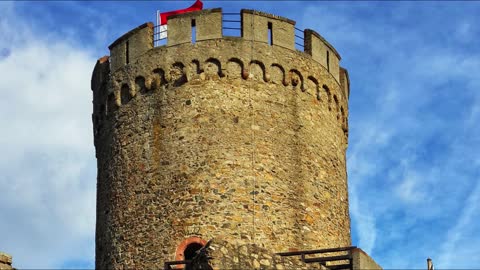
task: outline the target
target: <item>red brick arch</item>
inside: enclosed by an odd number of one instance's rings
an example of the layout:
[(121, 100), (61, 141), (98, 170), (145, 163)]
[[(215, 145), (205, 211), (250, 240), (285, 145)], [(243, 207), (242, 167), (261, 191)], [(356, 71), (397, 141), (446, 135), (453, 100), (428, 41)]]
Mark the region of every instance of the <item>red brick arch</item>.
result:
[(207, 241), (196, 236), (192, 236), (182, 241), (178, 246), (176, 250), (175, 256), (175, 260), (179, 261), (184, 260), (184, 252), (188, 245), (193, 244), (191, 243), (196, 243), (201, 245), (204, 246), (206, 245)]

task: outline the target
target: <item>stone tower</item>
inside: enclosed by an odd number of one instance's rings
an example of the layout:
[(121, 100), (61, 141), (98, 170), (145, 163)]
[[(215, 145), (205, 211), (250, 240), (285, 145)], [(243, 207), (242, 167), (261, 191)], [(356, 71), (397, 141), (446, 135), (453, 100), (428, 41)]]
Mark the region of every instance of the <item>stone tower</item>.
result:
[[(153, 46), (153, 23), (146, 23), (125, 34), (110, 45), (110, 56), (99, 59), (92, 74), (94, 139), (98, 167), (96, 243), (96, 268), (161, 268), (166, 261), (190, 259), (211, 238), (214, 242), (213, 268), (249, 266), (281, 268), (273, 257), (276, 252), (347, 246), (351, 244), (347, 186), (346, 160), (349, 83), (347, 71), (339, 66), (340, 57), (337, 51), (314, 30), (303, 30), (304, 51), (296, 50), (295, 43), (295, 21), (253, 10), (241, 10), (241, 36), (233, 37), (223, 35), (221, 8), (169, 16), (167, 45)], [(255, 258), (249, 261), (247, 253), (252, 253)]]

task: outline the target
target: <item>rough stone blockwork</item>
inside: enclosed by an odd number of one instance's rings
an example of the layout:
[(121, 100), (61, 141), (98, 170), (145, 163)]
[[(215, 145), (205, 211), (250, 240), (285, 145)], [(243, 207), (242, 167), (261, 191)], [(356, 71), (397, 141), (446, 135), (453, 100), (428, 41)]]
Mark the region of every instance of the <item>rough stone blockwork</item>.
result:
[[(221, 25), (221, 9), (213, 9), (176, 16), (169, 19), (168, 46), (152, 48), (152, 24), (147, 23), (124, 35), (110, 46), (111, 56), (99, 59), (92, 75), (93, 105), (93, 128), (98, 168), (97, 189), (96, 268), (161, 268), (164, 262), (188, 258), (189, 248), (201, 247), (205, 240), (214, 239), (214, 270), (229, 265), (233, 268), (307, 269), (299, 260), (277, 258), (275, 252), (346, 246), (351, 245), (345, 157), (348, 135), (348, 73), (338, 65), (339, 54), (318, 34), (306, 30), (306, 52), (296, 51), (292, 42), (294, 21), (251, 10), (242, 10), (242, 37), (222, 37), (217, 27), (205, 28), (210, 25)], [(197, 37), (194, 45), (190, 40), (192, 20), (195, 20)], [(271, 45), (264, 37), (270, 26), (273, 33)], [(328, 50), (331, 63), (325, 63)]]
[(9, 270), (13, 269), (12, 266), (12, 257), (6, 253), (0, 252), (0, 270)]

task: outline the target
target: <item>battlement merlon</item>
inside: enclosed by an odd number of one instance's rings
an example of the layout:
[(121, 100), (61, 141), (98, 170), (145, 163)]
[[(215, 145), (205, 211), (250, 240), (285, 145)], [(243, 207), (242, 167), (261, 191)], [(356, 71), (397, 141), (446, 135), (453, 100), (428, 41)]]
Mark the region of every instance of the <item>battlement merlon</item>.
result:
[(342, 88), (342, 93), (347, 101), (349, 99), (350, 91), (350, 81), (349, 77), (348, 72), (345, 68), (341, 67), (340, 68), (340, 84)]
[[(241, 20), (241, 39), (265, 43), (291, 50), (295, 50), (295, 21), (275, 15), (253, 10), (241, 9)], [(215, 8), (174, 15), (169, 17), (168, 28), (168, 38), (166, 48), (192, 42), (192, 24), (196, 27), (195, 41), (200, 42), (208, 40), (223, 38), (222, 13), (222, 8)], [(149, 50), (153, 48), (153, 37), (154, 27), (153, 23), (149, 22), (141, 25), (125, 34), (110, 45), (110, 71), (114, 72), (131, 62)], [(315, 61), (319, 63), (340, 83), (341, 79), (339, 62), (341, 58), (339, 54), (332, 45), (325, 40), (322, 36), (313, 30), (307, 28), (304, 32), (304, 53), (308, 55)], [(269, 41), (269, 30), (271, 34)]]
[(269, 37), (268, 35), (269, 27), (271, 27), (271, 42), (273, 46), (278, 46), (295, 51), (295, 21), (275, 15), (253, 10), (241, 9), (241, 19), (242, 37), (243, 39), (266, 43), (269, 43)]
[(154, 26), (152, 22), (147, 22), (128, 32), (119, 38), (115, 41), (108, 47), (110, 51), (110, 69), (112, 72), (128, 64), (149, 50), (153, 48), (153, 30)]
[(91, 90), (95, 93), (100, 91), (100, 89), (108, 78), (108, 76), (110, 71), (109, 66), (110, 65), (109, 58), (108, 56), (104, 56), (98, 59), (93, 71), (91, 81)]
[(173, 15), (168, 17), (168, 33), (167, 46), (173, 46), (185, 43), (189, 43), (192, 42), (192, 25), (194, 22), (196, 29), (196, 42), (200, 42), (205, 40), (218, 39), (223, 38), (222, 29), (222, 8), (215, 8), (213, 9), (209, 9), (185, 13)]
[(319, 34), (313, 30), (309, 29), (305, 29), (304, 34), (304, 48), (306, 53), (312, 56), (312, 59), (318, 62), (328, 70), (337, 80), (339, 83), (339, 71), (340, 73), (339, 64), (341, 58), (339, 54), (332, 45), (328, 42)]

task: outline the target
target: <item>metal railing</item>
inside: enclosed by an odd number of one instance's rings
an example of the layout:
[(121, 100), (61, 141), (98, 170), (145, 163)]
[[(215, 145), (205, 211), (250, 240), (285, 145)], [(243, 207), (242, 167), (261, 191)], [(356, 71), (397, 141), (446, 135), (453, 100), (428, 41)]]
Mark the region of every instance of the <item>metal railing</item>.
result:
[(294, 30), (295, 36), (295, 47), (297, 50), (304, 51), (304, 30), (300, 29), (296, 27), (295, 28), (295, 32)]
[[(276, 253), (276, 255), (283, 256), (300, 256), (302, 262), (307, 263), (318, 263), (330, 270), (336, 270), (345, 269), (352, 270), (353, 265), (352, 264), (353, 259), (352, 256), (352, 250), (357, 248), (355, 246), (348, 246), (350, 247), (331, 248), (327, 249), (311, 250), (298, 251), (288, 252)], [(306, 255), (318, 255), (312, 258), (307, 258)]]
[[(223, 13), (223, 16), (226, 16), (226, 19), (222, 19), (223, 24), (222, 25), (222, 36), (232, 36), (241, 37), (241, 22), (240, 13), (230, 13), (226, 12), (228, 13)], [(161, 38), (164, 33), (167, 33), (167, 29), (162, 31), (160, 25), (156, 25), (153, 29), (153, 46), (156, 47), (164, 45), (167, 43), (167, 38)]]
[(161, 26), (159, 25), (155, 25), (153, 29), (153, 46), (156, 47), (161, 46), (166, 44), (166, 38), (164, 39), (161, 38), (162, 34), (166, 33), (168, 31), (166, 30), (161, 31)]
[[(241, 17), (241, 13), (227, 12), (221, 14), (225, 17), (222, 20), (222, 36), (241, 37), (242, 33)], [(153, 46), (156, 47), (161, 46), (166, 44), (167, 37), (162, 39), (161, 36), (167, 32), (167, 30), (162, 31), (160, 25), (158, 25), (153, 27)], [(304, 32), (302, 29), (295, 27), (294, 30), (295, 47), (297, 50), (304, 51)]]
[(242, 31), (241, 24), (241, 14), (239, 13), (231, 13), (226, 12), (228, 13), (223, 13), (223, 16), (227, 16), (225, 17), (227, 18), (222, 20), (222, 28), (223, 36), (232, 36), (241, 37), (242, 33), (240, 32)]

